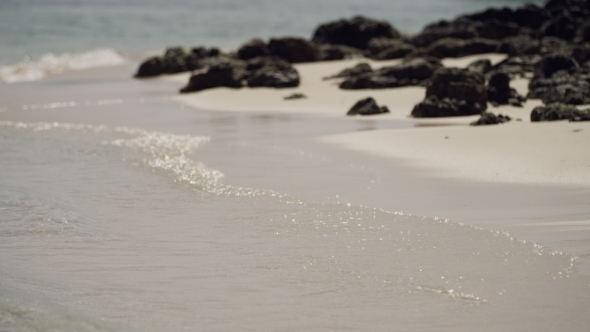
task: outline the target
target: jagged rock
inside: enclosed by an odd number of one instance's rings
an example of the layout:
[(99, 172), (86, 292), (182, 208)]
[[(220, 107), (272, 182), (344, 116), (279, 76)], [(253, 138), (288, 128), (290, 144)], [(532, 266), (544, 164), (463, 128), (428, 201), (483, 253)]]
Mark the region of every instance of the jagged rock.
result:
[(559, 103), (553, 103), (548, 105), (535, 107), (532, 111), (530, 116), (531, 122), (547, 121), (568, 120), (573, 118), (579, 111), (575, 106)]
[(346, 78), (359, 76), (363, 74), (371, 73), (372, 72), (372, 68), (371, 67), (368, 63), (362, 62), (350, 68), (347, 68), (334, 75), (324, 78), (325, 79), (342, 78)]
[(495, 52), (499, 46), (499, 42), (497, 41), (479, 38), (470, 39), (466, 40), (454, 38), (445, 38), (435, 42), (428, 47), (427, 52), (430, 55), (438, 58), (455, 57), (461, 57), (463, 56)]
[(300, 79), (297, 71), (289, 62), (277, 57), (258, 57), (248, 61), (246, 68), (248, 72), (245, 77), (248, 87), (273, 87), (277, 88), (296, 87), (300, 85)]
[(560, 54), (551, 54), (543, 57), (539, 63), (535, 74), (539, 76), (547, 77), (551, 77), (555, 73), (562, 70), (567, 70), (574, 69), (579, 67), (578, 63), (571, 57), (566, 55)]
[(266, 56), (270, 55), (270, 50), (264, 41), (260, 39), (256, 38), (247, 42), (240, 47), (237, 52), (238, 58), (243, 60), (247, 60), (252, 59), (258, 57)]
[(243, 72), (235, 67), (230, 65), (227, 63), (222, 63), (213, 66), (209, 66), (193, 74), (190, 79), (188, 84), (179, 91), (182, 93), (194, 92), (217, 87), (223, 87), (238, 88), (242, 86), (242, 78)]
[(318, 46), (318, 51), (317, 60), (320, 61), (341, 60), (342, 59), (362, 57), (364, 55), (363, 51), (355, 48), (343, 45), (337, 45), (323, 44)]
[(500, 105), (505, 105), (509, 104), (515, 106), (521, 107), (522, 103), (526, 101), (526, 98), (518, 94), (515, 89), (510, 88), (510, 78), (508, 74), (502, 73), (496, 73), (491, 76), (487, 87), (488, 101), (495, 106)]
[(372, 58), (376, 60), (385, 60), (402, 58), (411, 53), (416, 52), (416, 47), (410, 44), (404, 43), (399, 43), (388, 48), (373, 56)]
[(440, 68), (435, 73), (433, 78), (426, 91), (426, 99), (415, 106), (412, 112), (412, 116), (417, 117), (438, 117), (468, 115), (480, 114), (487, 109), (487, 93), (485, 87), (485, 78), (480, 74), (466, 69), (452, 68)]
[(319, 26), (314, 32), (312, 40), (319, 44), (336, 44), (345, 45), (363, 50), (367, 48), (370, 40), (377, 37), (383, 37), (395, 39), (400, 38), (400, 34), (395, 28), (385, 21), (379, 21), (360, 16), (356, 16), (350, 19), (343, 19), (336, 21), (326, 23)]
[(577, 25), (574, 18), (568, 13), (563, 14), (552, 18), (544, 23), (540, 28), (540, 34), (544, 36), (551, 36), (560, 38), (566, 40), (572, 40), (576, 33), (576, 27)]
[(488, 125), (492, 125), (499, 124), (511, 121), (511, 119), (509, 116), (505, 116), (501, 114), (496, 115), (490, 112), (483, 112), (478, 120), (475, 121), (469, 124), (472, 126)]
[(280, 57), (292, 63), (312, 62), (317, 60), (317, 46), (313, 43), (303, 38), (291, 37), (286, 37), (284, 38), (271, 38), (268, 47), (271, 53), (272, 54)]
[(202, 48), (195, 48), (190, 53), (180, 47), (175, 47), (167, 49), (162, 57), (152, 57), (141, 63), (135, 76), (139, 78), (146, 77), (156, 76), (164, 74), (171, 74), (194, 70), (203, 67), (200, 61), (202, 59), (219, 55), (219, 50), (214, 48), (210, 49)]
[(467, 69), (473, 71), (477, 72), (483, 75), (490, 71), (492, 69), (492, 65), (490, 60), (488, 59), (483, 59), (481, 60), (477, 60), (471, 63), (467, 66)]
[(384, 106), (379, 107), (374, 99), (370, 97), (360, 100), (356, 103), (352, 107), (347, 113), (348, 116), (361, 115), (372, 115), (385, 113), (389, 113), (388, 107)]

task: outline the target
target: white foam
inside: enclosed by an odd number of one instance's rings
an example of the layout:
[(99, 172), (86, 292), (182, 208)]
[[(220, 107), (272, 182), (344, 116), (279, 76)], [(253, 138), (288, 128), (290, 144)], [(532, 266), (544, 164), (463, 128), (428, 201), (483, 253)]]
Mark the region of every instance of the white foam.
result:
[(45, 54), (38, 61), (31, 61), (27, 58), (23, 61), (11, 66), (4, 66), (0, 67), (0, 81), (7, 83), (23, 82), (40, 80), (49, 75), (71, 70), (79, 70), (98, 67), (105, 67), (119, 65), (125, 63), (126, 59), (114, 50), (109, 48), (102, 48), (80, 53), (66, 53), (59, 55), (55, 55), (52, 53)]

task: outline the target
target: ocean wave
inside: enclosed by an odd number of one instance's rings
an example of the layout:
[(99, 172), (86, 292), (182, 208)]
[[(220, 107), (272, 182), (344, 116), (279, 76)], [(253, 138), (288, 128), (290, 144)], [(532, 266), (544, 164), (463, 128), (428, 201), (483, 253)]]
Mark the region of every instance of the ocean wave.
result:
[(119, 65), (127, 62), (126, 58), (114, 50), (109, 48), (102, 48), (79, 53), (65, 53), (60, 55), (56, 55), (49, 53), (42, 56), (36, 61), (30, 61), (26, 59), (14, 65), (0, 67), (0, 82), (11, 83), (33, 81), (39, 80), (51, 74), (60, 73), (71, 70), (79, 70), (98, 67), (105, 67)]

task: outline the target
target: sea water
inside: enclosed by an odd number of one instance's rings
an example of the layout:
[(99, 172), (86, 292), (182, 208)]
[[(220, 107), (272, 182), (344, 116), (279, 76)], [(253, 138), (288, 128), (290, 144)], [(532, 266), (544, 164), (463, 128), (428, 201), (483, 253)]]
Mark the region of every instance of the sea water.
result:
[[(0, 116), (0, 331), (301, 331), (336, 331), (445, 330), (474, 331), (521, 330), (549, 331), (558, 330), (584, 331), (587, 327), (590, 280), (576, 271), (578, 257), (522, 240), (500, 230), (481, 229), (443, 218), (430, 218), (320, 197), (360, 190), (375, 180), (368, 166), (349, 166), (354, 155), (343, 161), (315, 151), (313, 159), (299, 142), (312, 135), (364, 129), (365, 123), (343, 119), (324, 119), (284, 114), (240, 114), (187, 109), (165, 98), (176, 91), (172, 82), (132, 80), (132, 65), (53, 77), (35, 82), (5, 85), (0, 97), (11, 102)], [(246, 185), (237, 176), (251, 166)], [(288, 180), (268, 183), (270, 175)]]
[[(352, 0), (295, 1), (257, 0), (92, 0), (1, 0), (0, 8), (0, 81), (8, 82), (38, 80), (49, 74), (75, 69), (119, 64), (126, 60), (143, 58), (151, 54), (162, 52), (163, 48), (171, 46), (215, 46), (224, 49), (235, 49), (253, 37), (268, 38), (274, 36), (298, 36), (310, 38), (315, 28), (321, 23), (360, 14), (389, 21), (402, 32), (416, 33), (426, 24), (443, 19), (451, 19), (462, 13), (477, 11), (490, 6), (517, 6), (527, 1), (513, 0), (479, 1), (471, 0), (407, 0), (399, 1), (377, 0), (356, 1)], [(543, 0), (528, 1), (541, 5)]]

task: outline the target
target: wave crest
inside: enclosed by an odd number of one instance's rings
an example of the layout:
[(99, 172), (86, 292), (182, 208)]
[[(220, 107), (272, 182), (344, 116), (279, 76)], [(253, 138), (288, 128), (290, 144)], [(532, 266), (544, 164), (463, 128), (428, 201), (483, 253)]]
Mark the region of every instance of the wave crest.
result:
[(109, 48), (103, 48), (79, 53), (66, 53), (59, 55), (55, 55), (52, 53), (44, 54), (38, 61), (23, 61), (11, 66), (4, 66), (0, 67), (0, 82), (11, 83), (33, 81), (39, 80), (51, 74), (60, 73), (71, 70), (78, 70), (99, 67), (105, 67), (119, 65), (126, 62), (127, 59), (114, 50)]

